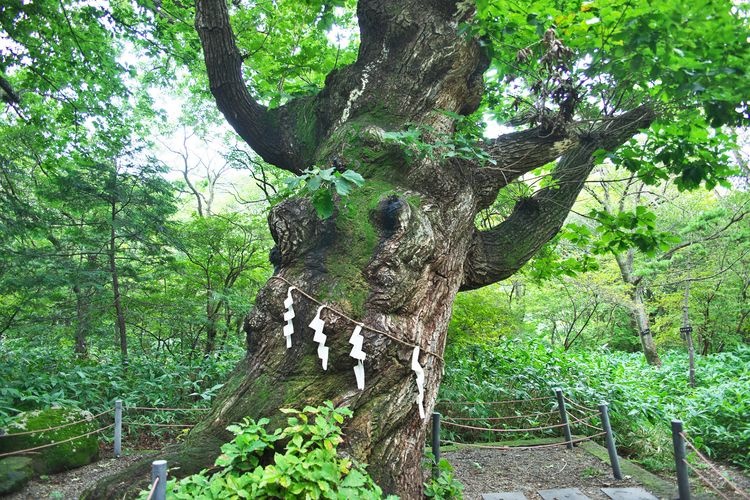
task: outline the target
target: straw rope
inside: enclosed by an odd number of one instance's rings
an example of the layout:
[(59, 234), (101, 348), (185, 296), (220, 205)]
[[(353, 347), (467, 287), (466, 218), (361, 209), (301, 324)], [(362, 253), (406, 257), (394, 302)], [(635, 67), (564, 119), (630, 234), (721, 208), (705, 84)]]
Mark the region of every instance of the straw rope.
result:
[(396, 337), (386, 332), (367, 325), (350, 317), (342, 312), (324, 303), (319, 301), (286, 279), (280, 276), (273, 276), (269, 279), (274, 279), (279, 280), (289, 285), (292, 289), (305, 297), (309, 300), (317, 304), (354, 324), (374, 333), (382, 335), (411, 348), (419, 347), (421, 351), (430, 355), (438, 359), (444, 364), (444, 358), (438, 354), (434, 352)]
[(136, 406), (132, 407), (122, 408), (125, 410), (132, 410), (153, 411), (210, 411), (210, 408), (169, 408), (149, 407), (145, 407)]
[(95, 419), (114, 411), (115, 410), (111, 409), (93, 416), (57, 426), (39, 430), (18, 432), (16, 433), (4, 434), (0, 435), (0, 438), (15, 436), (27, 435), (34, 434), (38, 434), (46, 432), (49, 432), (63, 428), (86, 422), (90, 422)]
[(447, 421), (442, 422), (450, 426), (474, 430), (488, 431), (501, 433), (506, 432), (529, 432), (549, 429), (565, 427), (564, 423), (547, 426), (543, 426), (532, 428), (509, 429), (491, 428), (473, 426)]
[(682, 460), (692, 472), (696, 475), (708, 486), (713, 490), (721, 497), (724, 499), (729, 500), (729, 498), (723, 493), (710, 481), (704, 476), (694, 467), (684, 459)]
[(160, 478), (157, 476), (153, 482), (150, 491), (148, 495), (147, 500), (152, 500), (154, 494), (157, 486), (159, 482)]
[(743, 491), (730, 480), (727, 478), (701, 453), (688, 438), (684, 432), (681, 432), (680, 435), (684, 440), (688, 447), (707, 465), (712, 469), (712, 471), (728, 484), (728, 485), (744, 498), (750, 499), (750, 495), (749, 495)]
[(557, 411), (553, 411), (549, 412), (541, 412), (530, 414), (495, 417), (459, 417), (445, 416), (443, 420), (450, 421), (468, 421), (472, 420), (493, 421), (500, 421), (505, 420), (527, 418), (531, 418), (540, 416), (557, 414)]
[(123, 422), (124, 425), (135, 426), (163, 427), (168, 428), (172, 427), (175, 428), (191, 428), (195, 426), (195, 424), (166, 424), (158, 423), (136, 422)]
[(452, 401), (442, 400), (437, 402), (437, 404), (450, 405), (495, 405), (504, 404), (521, 403), (538, 401), (545, 400), (550, 400), (550, 397), (536, 397), (538, 398), (521, 399), (513, 400), (491, 401)]
[(572, 406), (584, 412), (598, 412), (598, 409), (588, 407), (584, 405), (576, 403), (576, 402), (570, 399), (565, 396), (563, 396), (563, 400), (568, 403)]
[(565, 446), (591, 440), (606, 434), (605, 432), (569, 441), (565, 441), (556, 443), (540, 445), (522, 446), (495, 446), (470, 443), (462, 443), (449, 440), (441, 440), (442, 443), (485, 449), (492, 449), (505, 451), (520, 450), (529, 450), (551, 448), (561, 446)]

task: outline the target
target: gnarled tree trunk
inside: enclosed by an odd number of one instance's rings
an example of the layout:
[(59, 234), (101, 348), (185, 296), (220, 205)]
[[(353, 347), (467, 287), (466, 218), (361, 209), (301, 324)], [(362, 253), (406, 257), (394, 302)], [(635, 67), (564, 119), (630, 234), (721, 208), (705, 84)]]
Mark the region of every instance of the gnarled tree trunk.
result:
[[(229, 436), (224, 427), (245, 417), (270, 417), (273, 424), (281, 424), (278, 408), (333, 401), (335, 405), (349, 405), (355, 415), (345, 426), (345, 446), (354, 457), (369, 464), (369, 470), (383, 489), (408, 499), (421, 497), (423, 476), (420, 470), (426, 427), (417, 410), (415, 377), (410, 368), (412, 348), (368, 329), (363, 330), (366, 378), (365, 390), (357, 390), (348, 340), (355, 324), (331, 311), (324, 311), (330, 356), (327, 371), (322, 370), (309, 324), (318, 306), (296, 293), (293, 344), (288, 350), (282, 332), (283, 303), (289, 283), (360, 322), (422, 349), (420, 360), (426, 375), (424, 404), (428, 415), (434, 406), (443, 368), (442, 355), (452, 303), (458, 291), (481, 287), (513, 275), (559, 229), (593, 165), (592, 155), (597, 149), (616, 147), (653, 119), (652, 111), (641, 107), (606, 122), (583, 136), (563, 127), (534, 129), (507, 135), (483, 146), (498, 162), (490, 168), (468, 160), (410, 156), (401, 147), (384, 140), (383, 132), (401, 130), (409, 123), (427, 125), (436, 133), (452, 134), (455, 120), (438, 109), (466, 115), (477, 109), (483, 92), (482, 75), (488, 63), (477, 41), (459, 33), (459, 24), (471, 13), (457, 8), (457, 1), (361, 0), (357, 10), (362, 40), (357, 62), (328, 76), (325, 89), (316, 96), (296, 100), (271, 111), (252, 100), (242, 79), (240, 54), (234, 44), (224, 0), (198, 1), (196, 25), (203, 44), (211, 87), (220, 108), (234, 128), (265, 160), (297, 174), (311, 165), (339, 165), (356, 170), (367, 179), (364, 186), (338, 202), (333, 217), (320, 221), (308, 199), (290, 199), (274, 207), (268, 221), (277, 248), (271, 253), (277, 272), (261, 291), (246, 324), (248, 354), (222, 390), (209, 416), (192, 431), (184, 444), (165, 457), (185, 475), (211, 463)], [(518, 203), (509, 219), (488, 231), (478, 231), (473, 224), (476, 214), (494, 201), (500, 189), (523, 174), (560, 157), (553, 176), (557, 183)], [(139, 473), (145, 477), (148, 465), (143, 465), (100, 486), (91, 496), (110, 496)]]

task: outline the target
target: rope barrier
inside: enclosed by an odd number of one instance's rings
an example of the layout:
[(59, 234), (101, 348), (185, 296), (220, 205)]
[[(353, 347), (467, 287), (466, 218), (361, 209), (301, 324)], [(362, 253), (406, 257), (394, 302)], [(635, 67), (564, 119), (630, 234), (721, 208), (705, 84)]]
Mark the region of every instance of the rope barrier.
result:
[(187, 428), (191, 428), (195, 426), (195, 424), (166, 424), (158, 423), (136, 422), (123, 422), (124, 425), (135, 426), (139, 426), (162, 427), (172, 427)]
[(550, 412), (540, 412), (531, 414), (521, 415), (506, 416), (496, 417), (455, 417), (445, 416), (443, 420), (458, 421), (468, 421), (472, 420), (493, 421), (497, 421), (513, 419), (527, 418), (531, 418), (539, 416), (550, 415), (558, 415), (558, 411), (552, 411)]
[(506, 404), (521, 403), (539, 401), (546, 400), (550, 400), (550, 397), (538, 397), (536, 398), (523, 399), (513, 400), (491, 401), (450, 401), (442, 400), (437, 402), (437, 404), (450, 405), (458, 405), (462, 404), (467, 405), (493, 405)]
[(448, 421), (442, 421), (447, 425), (462, 428), (476, 430), (496, 432), (500, 433), (505, 432), (529, 432), (549, 429), (565, 427), (567, 425), (564, 423), (547, 426), (543, 426), (532, 428), (511, 429), (507, 429), (491, 428), (471, 426)]
[(271, 276), (271, 279), (279, 280), (289, 285), (294, 290), (305, 297), (309, 300), (347, 320), (352, 323), (372, 332), (382, 335), (411, 348), (419, 347), (422, 352), (429, 354), (438, 359), (444, 364), (444, 358), (438, 354), (430, 350), (424, 349), (417, 345), (398, 338), (384, 331), (368, 326), (363, 323), (352, 318), (340, 311), (319, 301), (299, 288), (291, 282), (280, 276)]
[(594, 408), (591, 408), (581, 404), (579, 404), (570, 399), (563, 395), (563, 399), (572, 406), (580, 410), (578, 411), (589, 412), (598, 412), (598, 410)]
[(169, 408), (147, 407), (143, 407), (135, 406), (133, 407), (127, 407), (122, 410), (132, 410), (153, 411), (210, 411), (210, 408)]
[(8, 434), (4, 434), (0, 435), (0, 439), (1, 438), (34, 434), (39, 434), (52, 431), (82, 423), (91, 421), (114, 411), (115, 410), (111, 409), (100, 413), (96, 415), (72, 422), (49, 428), (31, 431), (26, 431)]
[(682, 460), (692, 472), (696, 475), (708, 486), (713, 490), (721, 497), (726, 500), (730, 499), (724, 494), (711, 482), (704, 476), (694, 467), (684, 459)]
[[(599, 431), (604, 431), (603, 427), (598, 427), (593, 425), (586, 422), (586, 419), (574, 419), (571, 423), (571, 425), (578, 424), (582, 424), (586, 427)], [(596, 416), (593, 415), (588, 417), (588, 418), (592, 418)]]
[(0, 458), (2, 457), (21, 454), (26, 453), (59, 445), (68, 442), (73, 441), (77, 439), (101, 432), (110, 428), (115, 425), (114, 423), (109, 425), (87, 433), (60, 441), (55, 442), (31, 448), (27, 449), (4, 453), (0, 454)]
[[(695, 446), (688, 438), (684, 432), (681, 432), (680, 435), (688, 447), (717, 475), (725, 482), (736, 492), (744, 498), (750, 499), (749, 495), (743, 491), (736, 485), (722, 474)], [(692, 467), (688, 463), (688, 467)], [(696, 471), (696, 475), (700, 475)]]
[(148, 495), (147, 500), (152, 500), (154, 494), (157, 486), (159, 482), (160, 478), (157, 476), (154, 480), (151, 487), (150, 491)]
[(594, 439), (595, 438), (607, 434), (604, 432), (594, 435), (569, 441), (565, 441), (557, 443), (527, 446), (495, 446), (470, 443), (462, 443), (449, 440), (441, 440), (441, 443), (485, 449), (491, 449), (504, 451), (523, 450), (530, 450), (550, 448), (561, 446), (567, 446), (569, 443), (574, 444)]

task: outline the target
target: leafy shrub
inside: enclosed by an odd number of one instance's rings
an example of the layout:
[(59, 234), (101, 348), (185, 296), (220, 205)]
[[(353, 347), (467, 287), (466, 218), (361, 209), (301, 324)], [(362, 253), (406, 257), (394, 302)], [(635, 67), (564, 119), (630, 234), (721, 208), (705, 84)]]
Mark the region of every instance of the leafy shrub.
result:
[[(80, 360), (59, 349), (55, 345), (35, 346), (16, 340), (3, 340), (0, 350), (0, 427), (9, 423), (13, 416), (23, 411), (38, 410), (56, 406), (82, 409), (96, 414), (113, 408), (114, 399), (122, 399), (124, 407), (141, 406), (206, 408), (244, 351), (227, 351), (220, 359), (178, 359), (170, 355), (132, 356), (126, 371), (120, 364), (118, 358), (103, 356), (98, 360), (93, 354), (90, 359)], [(131, 411), (126, 413), (126, 422), (152, 421), (162, 423), (185, 423), (186, 419), (195, 418), (195, 414), (155, 412), (142, 415)]]
[[(452, 466), (447, 460), (442, 459), (437, 463), (438, 476), (431, 476), (424, 484), (424, 495), (429, 498), (434, 498), (437, 500), (451, 500), (463, 498), (463, 486), (455, 477)], [(426, 457), (426, 465), (431, 467), (434, 462), (434, 455), (428, 453)]]
[[(287, 416), (287, 427), (269, 432), (265, 429), (270, 420), (264, 418), (257, 421), (246, 419), (227, 428), (236, 437), (221, 447), (222, 453), (214, 463), (222, 470), (211, 474), (207, 470), (180, 480), (172, 480), (167, 483), (168, 497), (177, 499), (278, 498), (381, 499), (383, 493), (367, 473), (364, 466), (338, 454), (337, 447), (342, 441), (340, 424), (352, 414), (348, 408), (334, 408), (330, 401), (319, 407), (306, 407), (302, 410), (281, 409)], [(148, 492), (142, 492), (141, 498), (146, 498)], [(282, 442), (284, 452), (278, 451)]]

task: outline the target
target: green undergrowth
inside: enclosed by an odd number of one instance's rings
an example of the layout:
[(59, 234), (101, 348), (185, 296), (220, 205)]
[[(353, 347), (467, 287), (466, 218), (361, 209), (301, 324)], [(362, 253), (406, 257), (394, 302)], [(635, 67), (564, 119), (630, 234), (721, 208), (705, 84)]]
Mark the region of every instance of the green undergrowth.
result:
[[(215, 468), (178, 480), (170, 480), (167, 484), (167, 499), (275, 498), (380, 499), (385, 495), (368, 474), (365, 466), (338, 453), (338, 446), (343, 440), (340, 424), (353, 413), (347, 408), (334, 408), (330, 401), (318, 407), (306, 407), (302, 411), (282, 408), (281, 412), (287, 415), (287, 426), (268, 431), (269, 420), (264, 418), (257, 421), (246, 419), (227, 428), (236, 437), (221, 447), (222, 453), (215, 462)], [(148, 491), (143, 491), (140, 498), (148, 498)]]
[[(620, 454), (631, 458), (653, 470), (667, 470), (673, 467), (670, 427), (671, 419), (683, 420), (689, 438), (713, 459), (732, 462), (746, 469), (750, 468), (747, 452), (750, 446), (750, 347), (741, 347), (737, 351), (697, 357), (696, 388), (689, 388), (687, 377), (687, 356), (680, 352), (667, 352), (662, 356), (663, 366), (657, 369), (646, 364), (642, 354), (615, 352), (604, 349), (588, 352), (565, 352), (538, 341), (505, 340), (481, 345), (450, 345), (446, 354), (446, 373), (440, 392), (438, 410), (446, 416), (489, 417), (542, 414), (523, 418), (481, 422), (479, 426), (492, 427), (526, 428), (558, 423), (553, 388), (560, 387), (568, 398), (585, 407), (596, 409), (599, 402), (606, 401)], [(491, 433), (444, 426), (443, 433), (446, 439), (466, 442), (497, 440)], [(559, 432), (555, 429), (513, 436), (520, 437), (552, 435)], [(492, 401), (528, 400), (534, 398), (546, 398), (525, 403), (485, 404)], [(573, 427), (574, 433), (589, 434), (593, 431), (580, 425)], [(466, 404), (450, 404), (446, 401), (470, 401)], [(599, 419), (593, 418), (590, 423), (599, 427)], [(571, 408), (570, 413), (575, 416), (578, 410)]]
[[(54, 346), (34, 346), (22, 341), (4, 340), (0, 352), (0, 428), (5, 426), (19, 413), (31, 410), (40, 410), (56, 406), (75, 408), (97, 414), (112, 409), (116, 399), (122, 399), (124, 407), (208, 408), (213, 397), (219, 390), (243, 353), (241, 349), (225, 352), (221, 358), (178, 359), (168, 354), (139, 355), (131, 357), (125, 370), (118, 357), (92, 354), (86, 359), (80, 360)], [(195, 411), (153, 412), (126, 410), (123, 417), (125, 422), (182, 423), (194, 423), (203, 414)], [(139, 427), (125, 425), (124, 432), (136, 433)], [(111, 423), (111, 415), (104, 415), (100, 423)], [(160, 435), (167, 432), (154, 430), (153, 434)]]

